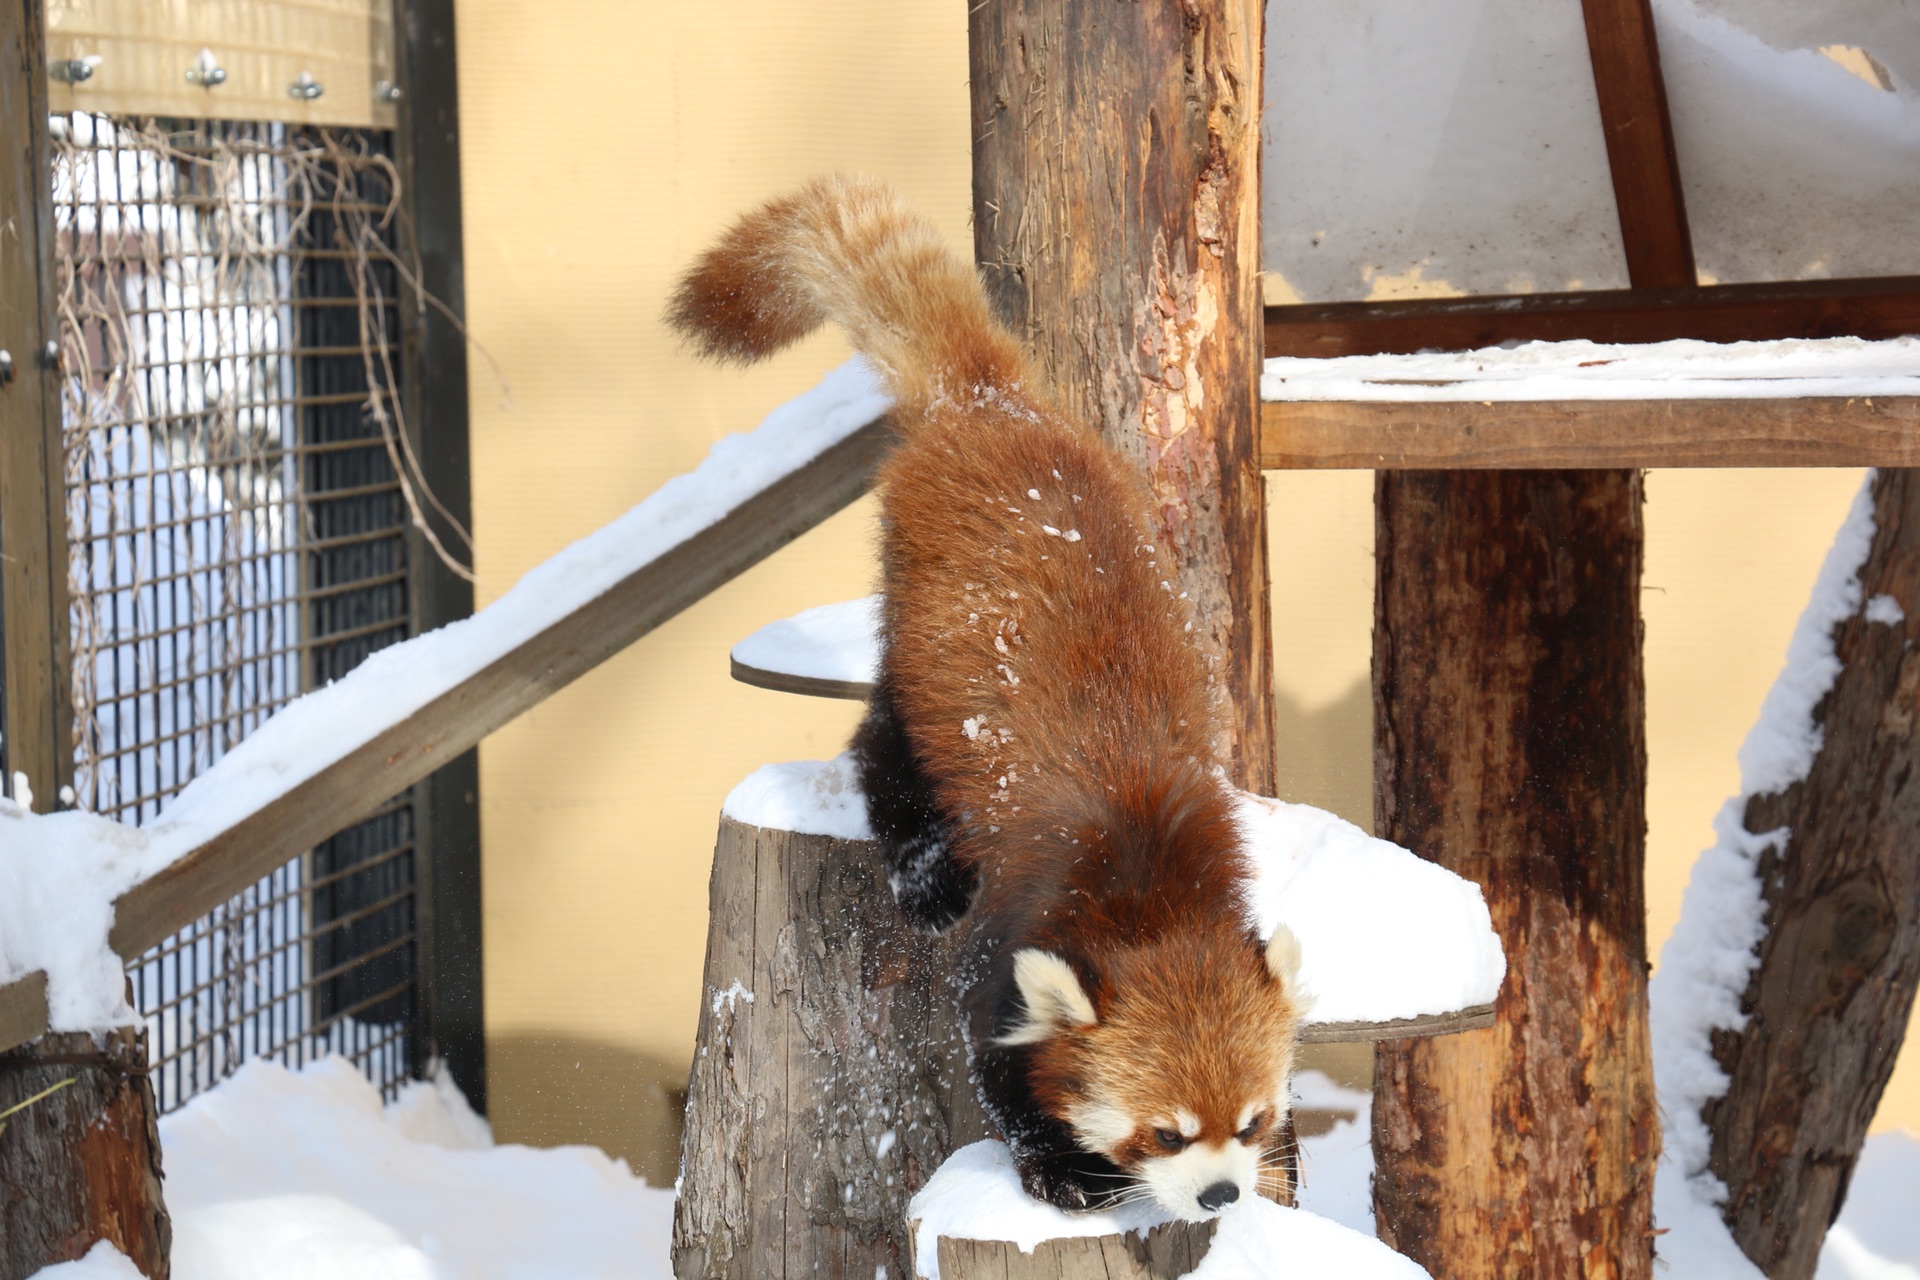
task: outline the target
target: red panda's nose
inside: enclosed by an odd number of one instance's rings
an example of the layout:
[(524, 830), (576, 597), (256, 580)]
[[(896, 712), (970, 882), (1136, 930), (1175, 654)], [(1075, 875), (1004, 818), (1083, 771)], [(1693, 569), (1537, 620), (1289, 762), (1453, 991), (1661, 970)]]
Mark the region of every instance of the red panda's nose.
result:
[(1208, 1187), (1198, 1197), (1198, 1202), (1203, 1209), (1209, 1212), (1215, 1212), (1236, 1201), (1239, 1196), (1239, 1188), (1232, 1182), (1223, 1180)]

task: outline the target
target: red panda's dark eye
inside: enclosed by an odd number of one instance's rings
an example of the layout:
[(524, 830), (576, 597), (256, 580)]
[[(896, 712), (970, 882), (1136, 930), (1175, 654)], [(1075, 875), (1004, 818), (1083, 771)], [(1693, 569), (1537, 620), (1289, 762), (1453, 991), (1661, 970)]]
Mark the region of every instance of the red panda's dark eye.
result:
[(1244, 1142), (1252, 1140), (1264, 1126), (1266, 1119), (1265, 1113), (1261, 1113), (1254, 1116), (1247, 1126), (1235, 1135), (1236, 1139)]
[(1164, 1128), (1157, 1128), (1154, 1135), (1162, 1147), (1170, 1151), (1180, 1151), (1186, 1144), (1186, 1140), (1178, 1131)]

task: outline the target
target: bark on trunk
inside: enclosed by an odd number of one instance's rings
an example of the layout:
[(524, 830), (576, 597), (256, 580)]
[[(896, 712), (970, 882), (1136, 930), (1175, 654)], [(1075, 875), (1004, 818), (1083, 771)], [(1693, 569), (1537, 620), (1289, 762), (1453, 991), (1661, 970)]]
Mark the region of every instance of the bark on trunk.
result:
[(172, 1229), (161, 1197), (161, 1168), (153, 1096), (148, 1082), (145, 1033), (127, 1027), (108, 1034), (98, 1047), (90, 1034), (50, 1034), (0, 1057), (0, 1114), (27, 1103), (0, 1123), (0, 1280), (25, 1280), (44, 1267), (84, 1256), (99, 1240), (111, 1241), (149, 1280), (166, 1280)]
[(1481, 884), (1510, 963), (1493, 1028), (1443, 1038), (1383, 1043), (1377, 1051), (1374, 1120), (1376, 1214), (1382, 1239), (1444, 1279), (1582, 1277), (1635, 1280), (1651, 1275), (1651, 1196), (1658, 1137), (1647, 1031), (1643, 877), (1645, 767), (1640, 633), (1641, 485), (1637, 472), (1383, 472), (1378, 479), (1375, 674), (1377, 832)]
[(1259, 115), (1263, 10), (1260, 0), (1185, 0), (1179, 4), (1114, 4), (1103, 0), (984, 0), (970, 6), (976, 255), (1003, 317), (1033, 350), (1055, 395), (1137, 458), (1151, 482), (1164, 532), (1231, 701), (1229, 756), (1240, 785), (1273, 794), (1273, 723), (1263, 497), (1256, 442), (1262, 323), (1258, 270)]
[(767, 1279), (778, 1277), (871, 1280), (883, 1265), (891, 1276), (912, 1276), (906, 1224), (907, 1202), (953, 1149), (988, 1135), (968, 1080), (950, 981), (956, 937), (933, 939), (910, 933), (898, 914), (873, 845), (752, 827), (722, 817), (711, 883), (711, 919), (701, 1020), (689, 1093), (673, 1248), (676, 1277)]
[(1899, 620), (1869, 621), (1862, 609), (1839, 626), (1832, 637), (1843, 668), (1814, 714), (1825, 738), (1808, 777), (1783, 792), (1750, 797), (1743, 826), (1756, 836), (1779, 831), (1782, 840), (1758, 858), (1767, 932), (1741, 1006), (1749, 1017), (1745, 1030), (1715, 1032), (1714, 1054), (1731, 1081), (1724, 1097), (1703, 1109), (1712, 1137), (1708, 1168), (1730, 1188), (1723, 1215), (1745, 1253), (1774, 1280), (1811, 1277), (1826, 1230), (1841, 1208), (1855, 1160), (1896, 1059), (1920, 978), (1920, 762), (1920, 646), (1920, 471), (1887, 470), (1872, 483), (1875, 534), (1860, 576), (1863, 603), (1884, 595), (1900, 605)]

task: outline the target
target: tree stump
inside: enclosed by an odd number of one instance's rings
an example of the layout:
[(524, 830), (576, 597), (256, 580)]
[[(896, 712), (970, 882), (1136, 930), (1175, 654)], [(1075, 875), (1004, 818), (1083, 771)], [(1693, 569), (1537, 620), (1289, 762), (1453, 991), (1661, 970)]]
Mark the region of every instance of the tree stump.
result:
[(1377, 1053), (1374, 1115), (1375, 1204), (1381, 1239), (1447, 1280), (1646, 1280), (1652, 1274), (1652, 1190), (1659, 1140), (1648, 1037), (1643, 874), (1645, 761), (1640, 650), (1641, 487), (1637, 472), (1434, 472), (1381, 472), (1377, 492), (1377, 591), (1374, 669), (1377, 833), (1481, 884), (1510, 963), (1492, 1028), (1439, 1039), (1383, 1042)]
[(941, 1280), (1175, 1280), (1192, 1272), (1206, 1256), (1218, 1222), (1198, 1223), (1173, 1222), (1141, 1235), (1066, 1238), (1045, 1241), (1028, 1254), (1012, 1243), (942, 1237), (937, 1244)]
[(111, 1241), (150, 1280), (166, 1280), (172, 1228), (161, 1197), (161, 1163), (153, 1097), (148, 1080), (145, 1032), (123, 1027), (106, 1035), (99, 1047), (91, 1034), (51, 1034), (0, 1057), (0, 1114), (26, 1103), (0, 1124), (0, 1280), (25, 1280), (46, 1266), (80, 1258), (99, 1240)]
[(954, 939), (913, 935), (899, 915), (872, 844), (753, 827), (722, 817), (711, 881), (711, 916), (698, 1044), (690, 1082), (673, 1250), (675, 1274), (683, 1280), (762, 1280), (783, 1275), (873, 1280), (880, 1266), (897, 1278), (913, 1274), (906, 1220), (909, 1199), (955, 1148), (989, 1135), (969, 1082), (951, 986)]
[(1856, 613), (1836, 627), (1832, 639), (1843, 668), (1813, 714), (1824, 739), (1807, 777), (1782, 791), (1749, 797), (1742, 822), (1749, 834), (1786, 833), (1758, 859), (1766, 931), (1741, 1005), (1747, 1026), (1713, 1033), (1714, 1055), (1730, 1079), (1726, 1094), (1702, 1109), (1712, 1137), (1708, 1167), (1730, 1190), (1722, 1213), (1744, 1253), (1774, 1280), (1803, 1280), (1814, 1272), (1828, 1227), (1841, 1210), (1854, 1163), (1896, 1060), (1920, 978), (1920, 771), (1920, 471), (1880, 471), (1872, 486), (1875, 533), (1860, 576), (1863, 603), (1883, 595), (1898, 603), (1901, 615)]

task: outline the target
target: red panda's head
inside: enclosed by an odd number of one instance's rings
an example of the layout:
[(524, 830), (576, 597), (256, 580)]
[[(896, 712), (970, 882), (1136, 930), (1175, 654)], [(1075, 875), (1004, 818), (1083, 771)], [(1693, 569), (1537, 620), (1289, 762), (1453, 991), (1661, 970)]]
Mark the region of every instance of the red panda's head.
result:
[(1264, 947), (1231, 930), (1183, 932), (1109, 955), (1081, 958), (1089, 983), (1062, 957), (1029, 947), (1015, 955), (1015, 980), (1024, 1005), (1023, 1019), (999, 1043), (1033, 1046), (1031, 1081), (1039, 1105), (1069, 1127), (1082, 1148), (1111, 1159), (1169, 1212), (1189, 1220), (1204, 1219), (1286, 1176), (1269, 1157), (1290, 1105), (1290, 1083), (1301, 1003), (1297, 996), (1298, 942), (1283, 925)]

